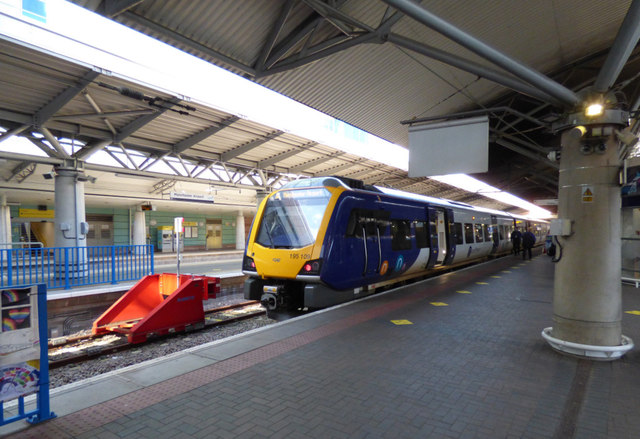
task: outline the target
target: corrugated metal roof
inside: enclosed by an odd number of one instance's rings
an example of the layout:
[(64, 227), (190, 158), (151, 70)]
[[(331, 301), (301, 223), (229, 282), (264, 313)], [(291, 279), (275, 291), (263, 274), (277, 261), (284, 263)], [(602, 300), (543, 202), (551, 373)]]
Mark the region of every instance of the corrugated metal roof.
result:
[[(259, 72), (262, 50), (281, 47), (293, 41), (278, 59), (297, 54), (303, 58), (329, 38), (344, 37), (348, 21), (364, 23), (353, 27), (352, 37), (378, 27), (394, 10), (381, 1), (350, 0), (335, 2), (291, 1), (292, 7), (270, 48), (266, 47), (288, 1), (231, 0), (139, 1), (112, 18), (122, 23), (253, 80), (305, 104), (397, 144), (407, 146), (407, 129), (400, 121), (425, 116), (440, 115), (489, 106), (509, 95), (505, 87), (384, 41), (385, 36), (280, 73)], [(326, 145), (310, 144), (309, 140), (285, 133), (245, 151), (243, 147), (273, 134), (274, 128), (241, 119), (192, 145), (188, 140), (227, 121), (232, 115), (196, 104), (196, 110), (181, 115), (168, 109), (124, 139), (123, 144), (146, 155), (149, 161), (177, 153), (175, 147), (187, 141), (189, 147), (178, 151), (185, 160), (207, 164), (218, 163), (222, 157), (232, 157), (226, 165), (236, 168), (230, 174), (246, 172), (288, 173), (291, 169), (303, 169), (306, 175), (329, 173), (336, 168), (339, 174), (454, 199), (470, 195), (425, 178), (409, 179), (405, 172), (348, 154), (341, 154)], [(428, 0), (421, 3), (426, 9), (506, 54), (545, 73), (554, 73), (610, 47), (631, 0), (619, 0), (605, 4), (596, 0), (579, 0), (527, 2), (470, 0), (454, 3), (447, 0)], [(3, 41), (0, 45), (0, 86), (2, 119), (11, 124), (27, 123), (28, 118), (87, 73), (87, 68)], [(159, 92), (103, 74), (54, 115), (58, 117), (96, 112), (91, 100), (105, 113), (151, 109), (146, 103), (121, 95), (109, 87), (129, 87), (152, 97), (172, 98)], [(46, 126), (64, 135), (73, 135), (88, 142), (111, 137), (111, 126), (119, 132), (141, 116), (120, 114), (101, 117), (51, 119)], [(391, 32), (495, 69), (499, 68), (406, 15), (393, 25)], [(505, 154), (499, 179), (505, 186), (526, 180), (527, 159)], [(503, 115), (494, 127), (547, 147), (549, 139), (530, 127), (512, 129)], [(603, 60), (600, 56), (590, 66), (593, 70), (568, 71), (558, 78), (571, 86), (593, 77)], [(76, 4), (102, 12), (111, 4), (98, 0), (76, 0)], [(473, 195), (474, 201), (498, 209), (508, 206)], [(295, 42), (295, 31), (315, 23), (316, 27)], [(527, 112), (539, 104), (522, 101), (520, 109)], [(340, 10), (331, 20), (331, 6)]]

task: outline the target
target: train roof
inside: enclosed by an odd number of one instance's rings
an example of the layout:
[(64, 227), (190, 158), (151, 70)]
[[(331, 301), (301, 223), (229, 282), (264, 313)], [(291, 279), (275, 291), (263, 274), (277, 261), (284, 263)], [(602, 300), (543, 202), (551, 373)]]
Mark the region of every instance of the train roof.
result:
[(489, 214), (507, 216), (518, 220), (532, 220), (546, 222), (546, 220), (541, 220), (530, 217), (497, 210), (479, 207), (465, 203), (451, 200), (432, 197), (379, 186), (366, 185), (360, 180), (353, 179), (342, 177), (326, 176), (328, 177), (317, 177), (301, 179), (289, 182), (280, 189), (290, 189), (325, 186), (326, 187), (343, 187), (349, 190), (361, 190), (371, 192), (383, 193), (390, 196), (424, 202), (442, 207), (457, 208), (461, 208)]

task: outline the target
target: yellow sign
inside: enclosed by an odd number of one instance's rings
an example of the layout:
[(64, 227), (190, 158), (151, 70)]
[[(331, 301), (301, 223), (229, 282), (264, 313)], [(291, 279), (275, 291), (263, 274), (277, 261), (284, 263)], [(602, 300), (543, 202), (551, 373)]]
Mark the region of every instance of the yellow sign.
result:
[(413, 323), (411, 321), (407, 320), (391, 320), (392, 323), (396, 325), (412, 325)]
[(430, 302), (431, 305), (436, 306), (448, 306), (448, 304), (443, 302)]
[(591, 186), (584, 186), (582, 190), (582, 202), (585, 203), (592, 203), (594, 198), (594, 194), (593, 189)]
[(469, 291), (464, 290), (460, 290), (455, 292), (458, 292), (456, 293), (465, 294), (473, 294)]
[(198, 225), (198, 223), (196, 222), (190, 222), (184, 221), (183, 224), (184, 227), (194, 227)]
[(55, 210), (45, 210), (33, 209), (19, 208), (19, 217), (24, 218), (49, 218), (53, 219), (55, 216)]
[(631, 310), (633, 311), (626, 311), (624, 312), (630, 314), (635, 315), (640, 315), (640, 311), (636, 310)]

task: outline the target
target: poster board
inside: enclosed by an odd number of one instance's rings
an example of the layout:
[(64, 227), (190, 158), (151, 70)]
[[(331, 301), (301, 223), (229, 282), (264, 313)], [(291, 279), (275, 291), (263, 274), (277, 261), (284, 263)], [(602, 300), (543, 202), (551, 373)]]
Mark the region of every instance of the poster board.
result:
[[(56, 417), (49, 409), (49, 393), (46, 284), (36, 284), (0, 289), (0, 315), (2, 324), (0, 328), (0, 405), (3, 409), (0, 413), (0, 425), (4, 425), (24, 418), (32, 424)], [(4, 404), (18, 398), (19, 413), (14, 416), (5, 419)], [(24, 397), (33, 393), (37, 395), (37, 408), (29, 412), (24, 412)]]

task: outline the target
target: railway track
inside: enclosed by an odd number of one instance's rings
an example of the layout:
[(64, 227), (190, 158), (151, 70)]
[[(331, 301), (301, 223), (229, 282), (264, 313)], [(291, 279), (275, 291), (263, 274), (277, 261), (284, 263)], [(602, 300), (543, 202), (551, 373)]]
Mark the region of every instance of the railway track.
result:
[[(81, 363), (88, 360), (135, 348), (139, 348), (146, 343), (134, 344), (128, 343), (126, 335), (113, 333), (94, 335), (86, 335), (53, 339), (49, 341), (49, 369), (55, 369), (67, 365)], [(236, 304), (205, 310), (205, 323), (203, 328), (187, 332), (191, 333), (211, 329), (215, 327), (253, 318), (264, 315), (265, 311), (257, 301), (247, 301)], [(149, 339), (150, 342), (176, 335), (187, 334), (185, 331), (166, 336)]]

